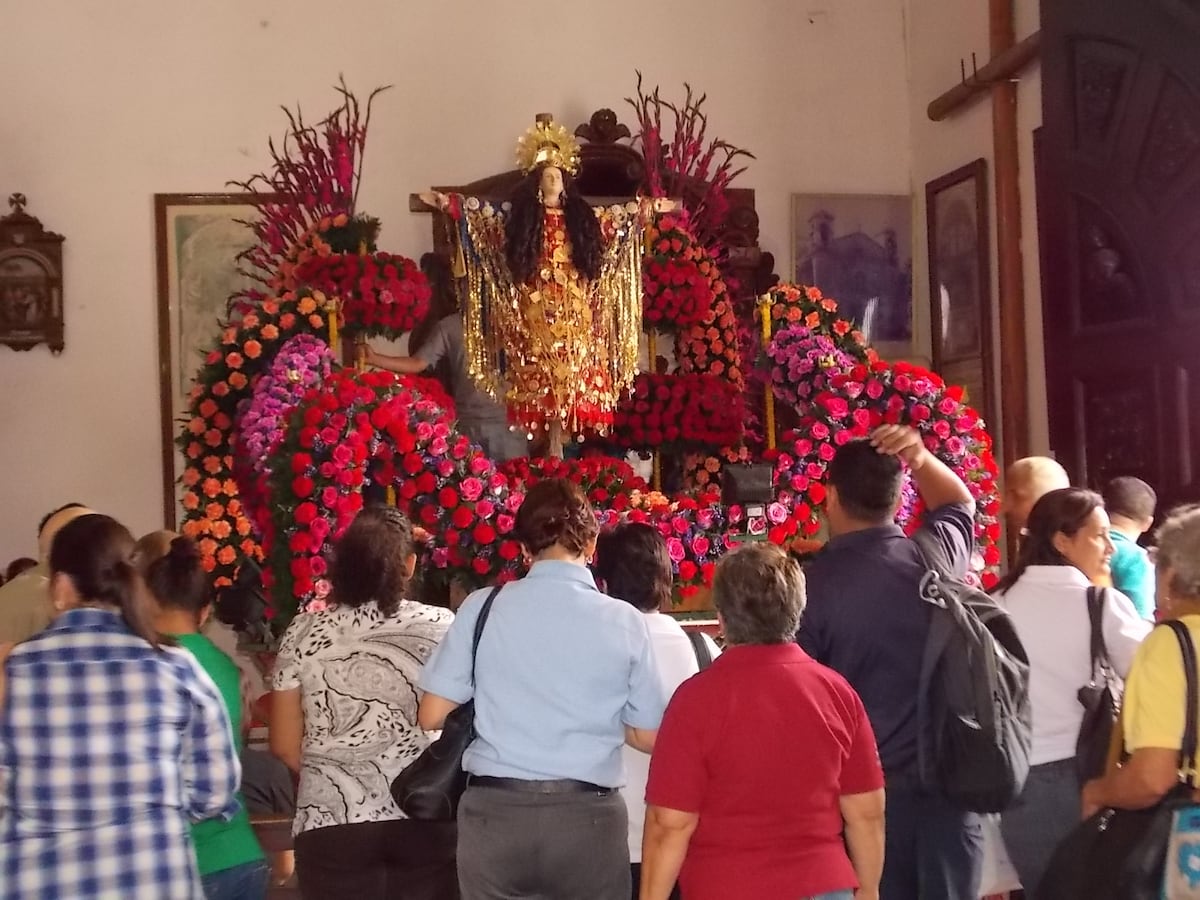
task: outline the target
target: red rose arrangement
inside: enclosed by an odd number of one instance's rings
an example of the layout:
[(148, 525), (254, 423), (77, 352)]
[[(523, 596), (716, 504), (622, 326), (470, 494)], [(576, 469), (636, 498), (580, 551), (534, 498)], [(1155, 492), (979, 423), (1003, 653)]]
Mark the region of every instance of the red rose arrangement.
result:
[(685, 217), (666, 215), (647, 228), (647, 252), (643, 261), (643, 319), (645, 324), (658, 330), (675, 332), (698, 324), (710, 310), (716, 297), (712, 277), (715, 267), (697, 243), (687, 226)]
[(410, 258), (381, 252), (370, 254), (343, 253), (311, 256), (296, 266), (293, 274), (297, 282), (342, 299), (342, 317), (347, 335), (396, 335), (410, 331), (424, 319), (428, 313), (431, 290), (425, 276)]
[(632, 449), (658, 449), (664, 446), (717, 446), (734, 443), (740, 439), (744, 422), (744, 408), (739, 390), (726, 379), (712, 375), (688, 374), (660, 375), (642, 372), (635, 378), (631, 395), (617, 407), (609, 440), (622, 447)]
[(508, 481), (511, 489), (523, 493), (539, 481), (549, 478), (565, 478), (579, 484), (592, 504), (624, 508), (632, 491), (647, 491), (647, 484), (625, 460), (597, 454), (576, 459), (538, 458), (515, 458), (500, 464), (498, 470)]

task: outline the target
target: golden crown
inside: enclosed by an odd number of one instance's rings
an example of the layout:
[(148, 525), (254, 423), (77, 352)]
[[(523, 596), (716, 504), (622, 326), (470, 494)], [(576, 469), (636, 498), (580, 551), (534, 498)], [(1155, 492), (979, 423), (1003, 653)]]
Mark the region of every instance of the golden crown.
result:
[(521, 170), (527, 173), (542, 165), (551, 165), (573, 175), (578, 173), (580, 166), (580, 145), (565, 127), (554, 122), (550, 114), (539, 114), (534, 123), (519, 140), (516, 151), (517, 163)]

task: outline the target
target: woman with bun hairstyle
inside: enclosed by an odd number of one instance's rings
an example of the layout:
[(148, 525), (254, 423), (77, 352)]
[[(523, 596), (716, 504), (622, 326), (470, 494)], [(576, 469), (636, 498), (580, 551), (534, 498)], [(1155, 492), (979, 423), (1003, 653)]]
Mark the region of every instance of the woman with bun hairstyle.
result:
[(533, 563), (526, 577), (501, 589), (484, 624), (472, 675), (472, 642), (475, 625), (491, 590), (477, 591), (464, 602), (447, 634), (422, 673), (419, 722), (427, 731), (441, 728), (449, 711), (473, 698), (477, 736), (462, 758), (470, 780), (458, 810), (458, 871), (463, 900), (505, 900), (548, 897), (629, 900), (631, 889), (626, 807), (618, 790), (625, 784), (621, 750), (624, 743), (649, 753), (667, 700), (654, 663), (645, 615), (628, 603), (600, 592), (587, 565), (595, 550), (599, 523), (579, 486), (564, 479), (547, 479), (531, 487), (516, 516), (516, 533)]
[(191, 656), (160, 636), (154, 625), (155, 605), (133, 563), (134, 540), (126, 528), (108, 516), (89, 514), (72, 520), (55, 535), (49, 555), (50, 595), (55, 617), (48, 628), (15, 648), (6, 661), (7, 690), (0, 718), (0, 896), (196, 900), (204, 897), (189, 830), (189, 822), (235, 816), (240, 771), (228, 718), (216, 687)]
[[(213, 609), (209, 580), (202, 567), (199, 550), (191, 539), (168, 532), (154, 532), (138, 541), (135, 559), (146, 583), (158, 605), (157, 628), (162, 633), (171, 636), (211, 678), (221, 694), (239, 757), (244, 744), (244, 709), (240, 672), (235, 663), (199, 631)], [(232, 820), (210, 819), (193, 824), (191, 832), (199, 869), (207, 900), (263, 900), (268, 888), (270, 870), (249, 821), (244, 803), (239, 795), (240, 808)]]

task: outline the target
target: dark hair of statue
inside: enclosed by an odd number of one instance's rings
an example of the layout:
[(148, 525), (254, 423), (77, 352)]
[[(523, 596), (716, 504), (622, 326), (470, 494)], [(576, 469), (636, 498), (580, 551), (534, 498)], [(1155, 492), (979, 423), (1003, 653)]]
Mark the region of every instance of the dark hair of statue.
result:
[(828, 483), (836, 488), (838, 501), (843, 511), (855, 521), (882, 524), (892, 521), (899, 503), (903, 482), (903, 467), (898, 457), (880, 453), (866, 440), (854, 440), (838, 448), (829, 466)]
[(133, 562), (134, 538), (126, 528), (111, 517), (99, 514), (87, 514), (74, 519), (57, 532), (52, 543), (49, 562), (52, 575), (64, 574), (69, 577), (83, 602), (110, 605), (118, 608), (129, 630), (156, 648), (173, 642), (158, 633), (154, 625), (154, 603)]
[[(516, 284), (527, 283), (536, 272), (543, 247), (544, 208), (538, 196), (543, 167), (538, 167), (528, 174), (518, 185), (511, 199), (511, 208), (506, 221), (506, 261)], [(564, 214), (567, 234), (571, 245), (572, 260), (577, 270), (589, 281), (599, 278), (603, 251), (600, 227), (593, 209), (576, 189), (574, 179), (563, 170), (563, 190), (560, 202)]]
[(557, 544), (570, 553), (580, 556), (598, 534), (598, 524), (592, 507), (578, 485), (564, 478), (550, 478), (537, 483), (530, 488), (517, 512), (514, 534), (530, 554), (536, 555)]
[(142, 561), (139, 566), (147, 585), (161, 607), (184, 610), (198, 615), (213, 600), (209, 578), (203, 569), (198, 548), (193, 539), (179, 535), (172, 540), (166, 553), (153, 560)]
[(1070, 565), (1070, 562), (1054, 547), (1054, 538), (1059, 532), (1071, 538), (1080, 530), (1095, 510), (1105, 506), (1100, 494), (1083, 488), (1069, 487), (1048, 492), (1037, 501), (1030, 512), (1019, 547), (1016, 560), (1010, 571), (993, 588), (993, 593), (1003, 593), (1013, 586), (1029, 566)]
[(341, 606), (358, 607), (374, 600), (382, 613), (389, 616), (395, 613), (408, 592), (410, 580), (407, 570), (407, 560), (416, 552), (412, 523), (398, 508), (387, 506), (369, 506), (360, 511), (337, 543), (330, 575), (333, 599)]
[(645, 523), (627, 522), (601, 532), (598, 537), (593, 573), (605, 592), (611, 596), (625, 601), (644, 612), (657, 610), (670, 601), (673, 581), (671, 563), (665, 539), (655, 527)]

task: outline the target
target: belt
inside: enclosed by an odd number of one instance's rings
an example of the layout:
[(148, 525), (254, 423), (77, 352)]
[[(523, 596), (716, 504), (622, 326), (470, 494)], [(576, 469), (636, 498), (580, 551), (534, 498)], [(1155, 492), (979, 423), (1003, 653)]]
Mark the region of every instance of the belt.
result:
[(604, 796), (614, 793), (617, 788), (603, 786), (588, 782), (571, 779), (541, 780), (533, 780), (488, 776), (482, 776), (471, 774), (468, 778), (468, 786), (489, 787), (527, 793), (544, 794), (592, 793)]

